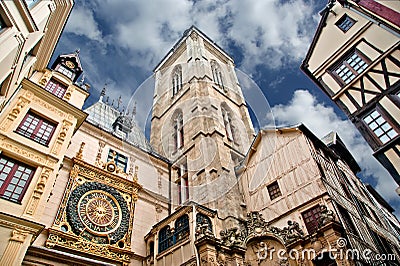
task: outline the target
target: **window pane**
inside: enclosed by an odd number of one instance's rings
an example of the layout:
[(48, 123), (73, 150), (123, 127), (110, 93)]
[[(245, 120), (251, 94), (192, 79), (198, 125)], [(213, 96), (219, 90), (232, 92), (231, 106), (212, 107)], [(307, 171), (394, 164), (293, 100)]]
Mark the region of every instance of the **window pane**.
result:
[(50, 80), (46, 86), (45, 89), (46, 90), (60, 98), (62, 98), (64, 95), (66, 91), (67, 87), (59, 82), (53, 79), (50, 79)]
[[(5, 191), (0, 195), (3, 199), (4, 198), (16, 201), (20, 201), (22, 199), (25, 188), (29, 184), (30, 180), (34, 173), (34, 169), (22, 163), (14, 161), (8, 158), (3, 156), (0, 160), (0, 179), (1, 191)], [(5, 172), (6, 168), (10, 171)], [(10, 169), (9, 165), (13, 165)]]
[(28, 112), (24, 119), (19, 126), (16, 131), (18, 133), (43, 145), (47, 145), (49, 142), (56, 126), (56, 125), (46, 120), (31, 112)]
[(364, 121), (378, 139), (384, 144), (396, 137), (397, 137), (398, 133), (396, 131), (380, 114), (377, 110), (375, 110), (372, 112), (363, 119)]
[(342, 80), (344, 84), (348, 84), (357, 77), (357, 75), (361, 73), (366, 69), (368, 65), (359, 55), (356, 51), (353, 52), (337, 66), (333, 70), (333, 74), (335, 75)]

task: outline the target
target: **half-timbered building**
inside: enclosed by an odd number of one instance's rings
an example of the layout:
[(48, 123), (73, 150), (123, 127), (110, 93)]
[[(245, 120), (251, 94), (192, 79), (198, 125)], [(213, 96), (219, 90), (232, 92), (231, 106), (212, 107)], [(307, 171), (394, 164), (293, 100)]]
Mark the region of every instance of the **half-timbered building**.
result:
[(308, 52), (302, 64), (301, 68), (344, 112), (355, 125), (371, 147), (374, 155), (393, 177), (400, 186), (400, 88), (400, 53), (399, 49), (400, 39), (400, 1), (386, 1), (364, 0), (357, 1), (345, 0), (339, 1), (330, 1), (321, 13), (321, 19)]

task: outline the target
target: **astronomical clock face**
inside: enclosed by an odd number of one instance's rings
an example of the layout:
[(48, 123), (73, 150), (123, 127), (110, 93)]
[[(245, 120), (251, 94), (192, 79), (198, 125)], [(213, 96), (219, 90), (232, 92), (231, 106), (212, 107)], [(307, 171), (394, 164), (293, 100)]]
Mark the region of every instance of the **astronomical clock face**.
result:
[(101, 244), (113, 244), (124, 237), (129, 227), (129, 210), (125, 200), (118, 191), (111, 187), (101, 183), (93, 182), (88, 182), (79, 186), (72, 191), (67, 206), (67, 219), (74, 233), (88, 240)]
[(120, 224), (122, 216), (118, 201), (114, 197), (108, 193), (100, 190), (93, 190), (84, 194), (81, 198), (78, 204), (78, 214), (81, 221), (91, 233), (101, 235), (106, 235), (116, 230)]

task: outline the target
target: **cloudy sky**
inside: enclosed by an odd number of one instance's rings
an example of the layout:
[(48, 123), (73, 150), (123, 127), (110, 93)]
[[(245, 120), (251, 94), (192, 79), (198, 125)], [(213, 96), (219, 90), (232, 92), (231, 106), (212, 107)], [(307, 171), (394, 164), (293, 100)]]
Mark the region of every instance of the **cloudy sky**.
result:
[(372, 151), (355, 128), (338, 108), (299, 70), (299, 66), (307, 50), (320, 18), (318, 12), (322, 10), (326, 1), (322, 0), (190, 0), (80, 0), (76, 3), (54, 54), (69, 53), (79, 48), (86, 80), (91, 86), (91, 95), (85, 106), (97, 101), (102, 88), (107, 84), (107, 94), (111, 102), (122, 96), (125, 106), (133, 93), (151, 74), (154, 68), (182, 35), (191, 25), (195, 25), (234, 58), (237, 68), (247, 74), (258, 84), (268, 101), (277, 125), (293, 125), (302, 122), (320, 138), (332, 131), (337, 131), (362, 168), (360, 176), (365, 181), (373, 185), (396, 210), (400, 215), (400, 201), (394, 191), (396, 184), (386, 171), (372, 156)]

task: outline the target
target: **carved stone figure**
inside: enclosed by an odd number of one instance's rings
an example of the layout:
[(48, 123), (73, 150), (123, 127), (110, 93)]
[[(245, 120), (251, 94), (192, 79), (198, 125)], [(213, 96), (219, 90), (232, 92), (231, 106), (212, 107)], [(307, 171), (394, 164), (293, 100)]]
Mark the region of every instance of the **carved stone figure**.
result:
[(247, 214), (246, 225), (247, 230), (249, 235), (253, 233), (260, 234), (265, 228), (266, 223), (265, 222), (264, 218), (263, 218), (261, 213), (254, 211)]
[(285, 243), (290, 243), (304, 237), (304, 233), (297, 222), (289, 220), (288, 222), (288, 226), (281, 229), (280, 229), (276, 227), (271, 227), (269, 230), (270, 232), (275, 234), (283, 239)]
[(319, 224), (318, 226), (320, 227), (330, 222), (335, 220), (335, 216), (332, 210), (330, 210), (324, 205), (320, 205), (320, 211), (321, 215), (319, 219)]
[(238, 246), (242, 244), (244, 240), (244, 235), (238, 227), (234, 227), (232, 228), (226, 229), (221, 231), (220, 234), (223, 244), (227, 246), (231, 246), (236, 245)]

